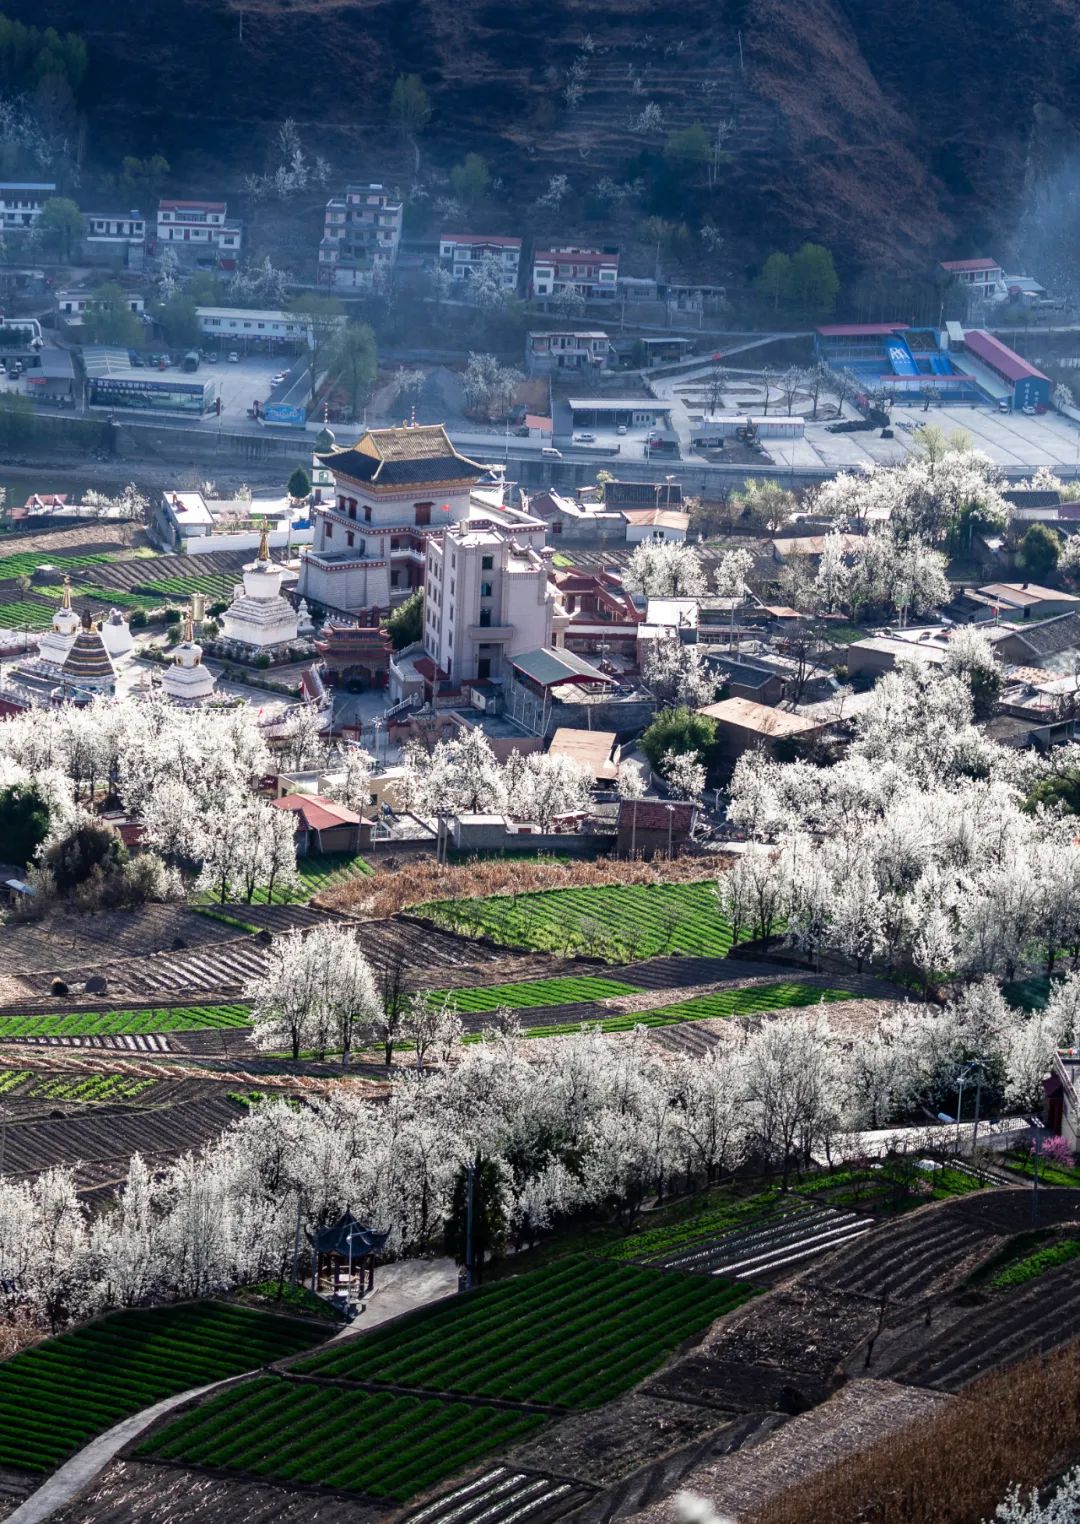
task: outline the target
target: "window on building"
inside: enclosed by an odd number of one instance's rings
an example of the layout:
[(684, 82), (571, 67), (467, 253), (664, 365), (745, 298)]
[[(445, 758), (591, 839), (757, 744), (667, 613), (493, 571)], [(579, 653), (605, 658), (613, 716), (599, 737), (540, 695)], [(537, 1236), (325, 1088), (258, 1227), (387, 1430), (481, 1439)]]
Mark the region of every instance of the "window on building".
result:
[(354, 534), (351, 532), (347, 532), (346, 538), (348, 547), (353, 547), (355, 540)]
[(483, 555), (481, 562), (481, 570), (488, 571), (493, 569), (494, 559), (492, 555)]
[(333, 527), (332, 523), (328, 522), (325, 525), (325, 539), (330, 540), (333, 535)]
[(480, 597), (489, 598), (492, 596), (492, 583), (487, 581), (480, 583)]
[(415, 512), (415, 524), (418, 526), (430, 525), (431, 521), (431, 517), (432, 503), (428, 502), (414, 504)]
[(482, 627), (490, 627), (492, 622), (492, 611), (487, 608), (479, 610), (478, 624)]

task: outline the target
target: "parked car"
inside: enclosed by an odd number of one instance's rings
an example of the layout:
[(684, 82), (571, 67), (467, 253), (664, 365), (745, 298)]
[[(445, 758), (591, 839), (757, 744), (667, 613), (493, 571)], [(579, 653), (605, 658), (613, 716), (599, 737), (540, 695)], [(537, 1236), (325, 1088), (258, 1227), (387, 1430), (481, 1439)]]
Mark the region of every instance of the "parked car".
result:
[(219, 362), (219, 354), (215, 351), (211, 351), (206, 356), (208, 363), (215, 364)]
[(1037, 416), (1037, 410), (1035, 406), (1031, 405), (1027, 405), (1023, 407), (1022, 411), (1025, 416)]
[(624, 437), (627, 433), (627, 426), (624, 424), (619, 424), (616, 431), (619, 437)]
[(572, 436), (575, 443), (591, 444), (596, 442), (596, 435), (591, 432), (581, 432)]
[(272, 377), (271, 385), (276, 387), (284, 382), (287, 378), (287, 372), (279, 372)]
[(227, 359), (229, 363), (239, 363), (240, 357), (238, 352), (234, 351), (229, 352)]
[(1006, 399), (1003, 398), (998, 400), (997, 408), (1000, 413), (1009, 413), (1011, 410), (1011, 403)]

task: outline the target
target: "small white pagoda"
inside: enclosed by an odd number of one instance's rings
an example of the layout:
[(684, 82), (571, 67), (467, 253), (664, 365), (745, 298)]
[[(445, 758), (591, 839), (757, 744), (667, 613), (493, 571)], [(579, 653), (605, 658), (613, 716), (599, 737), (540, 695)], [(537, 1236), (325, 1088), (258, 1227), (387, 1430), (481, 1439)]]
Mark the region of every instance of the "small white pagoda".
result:
[(134, 639), (131, 634), (128, 622), (120, 610), (113, 607), (101, 626), (101, 635), (106, 648), (114, 662), (119, 658), (129, 655), (134, 650)]
[(32, 668), (54, 677), (59, 677), (82, 626), (80, 616), (72, 609), (70, 579), (65, 577), (61, 604), (53, 616), (51, 629), (43, 634), (38, 645), (38, 654)]
[(174, 651), (173, 660), (162, 676), (161, 682), (162, 690), (173, 703), (190, 707), (204, 703), (214, 695), (215, 677), (202, 663), (203, 647), (195, 641), (193, 616), (189, 613), (185, 625), (183, 639)]
[(246, 565), (243, 571), (243, 590), (238, 589), (233, 601), (222, 617), (222, 639), (246, 647), (254, 657), (297, 640), (298, 620), (296, 609), (280, 593), (283, 571), (270, 560), (267, 529), (264, 524), (256, 560)]

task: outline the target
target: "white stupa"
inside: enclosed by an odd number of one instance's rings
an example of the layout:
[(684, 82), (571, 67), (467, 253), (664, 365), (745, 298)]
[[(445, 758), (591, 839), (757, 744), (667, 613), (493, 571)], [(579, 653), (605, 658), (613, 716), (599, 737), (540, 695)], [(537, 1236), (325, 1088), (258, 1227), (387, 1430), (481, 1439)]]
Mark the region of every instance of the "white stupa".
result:
[(297, 624), (298, 634), (302, 637), (309, 637), (314, 634), (315, 628), (306, 599), (300, 598), (297, 608)]
[(39, 642), (37, 659), (34, 666), (51, 676), (59, 677), (82, 625), (80, 617), (72, 608), (71, 599), (70, 578), (65, 577), (61, 605), (53, 616), (51, 629), (43, 634)]
[(297, 640), (298, 622), (296, 610), (280, 593), (283, 571), (270, 560), (267, 528), (263, 527), (257, 559), (243, 567), (243, 587), (223, 616), (222, 633), (225, 640), (237, 642), (249, 647), (255, 655)]
[(106, 648), (113, 660), (130, 654), (134, 648), (134, 641), (127, 621), (120, 610), (113, 608), (101, 626), (101, 635)]
[(189, 614), (185, 624), (183, 639), (174, 651), (173, 660), (162, 676), (161, 684), (164, 692), (171, 701), (177, 704), (191, 706), (201, 704), (214, 695), (215, 677), (202, 663), (203, 648), (195, 641), (193, 617)]

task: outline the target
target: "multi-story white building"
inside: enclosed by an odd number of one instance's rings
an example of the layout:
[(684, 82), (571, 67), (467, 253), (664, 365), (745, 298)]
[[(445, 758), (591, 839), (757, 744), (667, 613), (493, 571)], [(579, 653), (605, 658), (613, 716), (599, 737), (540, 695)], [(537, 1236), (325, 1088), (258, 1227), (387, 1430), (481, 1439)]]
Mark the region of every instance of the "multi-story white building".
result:
[(159, 202), (156, 221), (156, 239), (159, 247), (184, 247), (195, 252), (216, 252), (226, 261), (235, 261), (240, 251), (242, 236), (240, 224), (228, 220), (227, 203), (218, 201), (164, 199)]
[(440, 239), (439, 257), (442, 268), (448, 272), (456, 282), (467, 282), (485, 261), (494, 261), (492, 268), (497, 268), (499, 285), (502, 290), (513, 292), (517, 291), (522, 243), (521, 238), (476, 234), (443, 233)]
[(371, 430), (354, 445), (336, 448), (318, 458), (333, 474), (334, 494), (315, 509), (315, 544), (301, 554), (300, 593), (308, 602), (351, 613), (372, 609), (388, 609), (423, 583), (427, 538), (445, 526), (468, 518), (471, 490), (486, 468), (458, 453), (441, 426)]
[(475, 528), (500, 528), (524, 545), (543, 546), (546, 533), (544, 522), (504, 505), (502, 485), (477, 486), (487, 468), (457, 452), (441, 425), (370, 430), (354, 445), (317, 453), (317, 460), (333, 477), (333, 491), (321, 486), (322, 501), (315, 506), (314, 544), (302, 552), (299, 591), (308, 602), (351, 614), (388, 609), (424, 584), (428, 544), (451, 526), (467, 522)]
[(466, 523), (450, 528), (427, 542), (423, 647), (441, 673), (453, 681), (509, 678), (508, 657), (551, 646), (557, 591), (548, 578), (553, 552), (522, 545), (510, 531)]
[(546, 374), (557, 370), (598, 371), (606, 368), (611, 358), (612, 348), (608, 334), (599, 330), (584, 331), (530, 332), (526, 340), (526, 368), (529, 375)]
[(5, 181), (0, 184), (0, 224), (5, 231), (32, 227), (40, 215), (46, 201), (56, 193), (55, 182), (25, 182)]
[(201, 331), (209, 338), (217, 338), (223, 341), (241, 339), (249, 341), (274, 339), (297, 345), (308, 343), (309, 325), (302, 317), (277, 310), (208, 307), (200, 306), (196, 308), (196, 316)]
[(573, 246), (565, 246), (536, 252), (533, 257), (531, 295), (538, 299), (550, 299), (566, 294), (575, 294), (585, 299), (614, 299), (616, 295), (620, 252), (615, 248), (590, 249)]
[(403, 205), (401, 198), (377, 183), (347, 186), (344, 194), (330, 199), (325, 208), (324, 231), (318, 254), (318, 282), (337, 288), (365, 288), (371, 285), (377, 269), (394, 264), (402, 235)]

